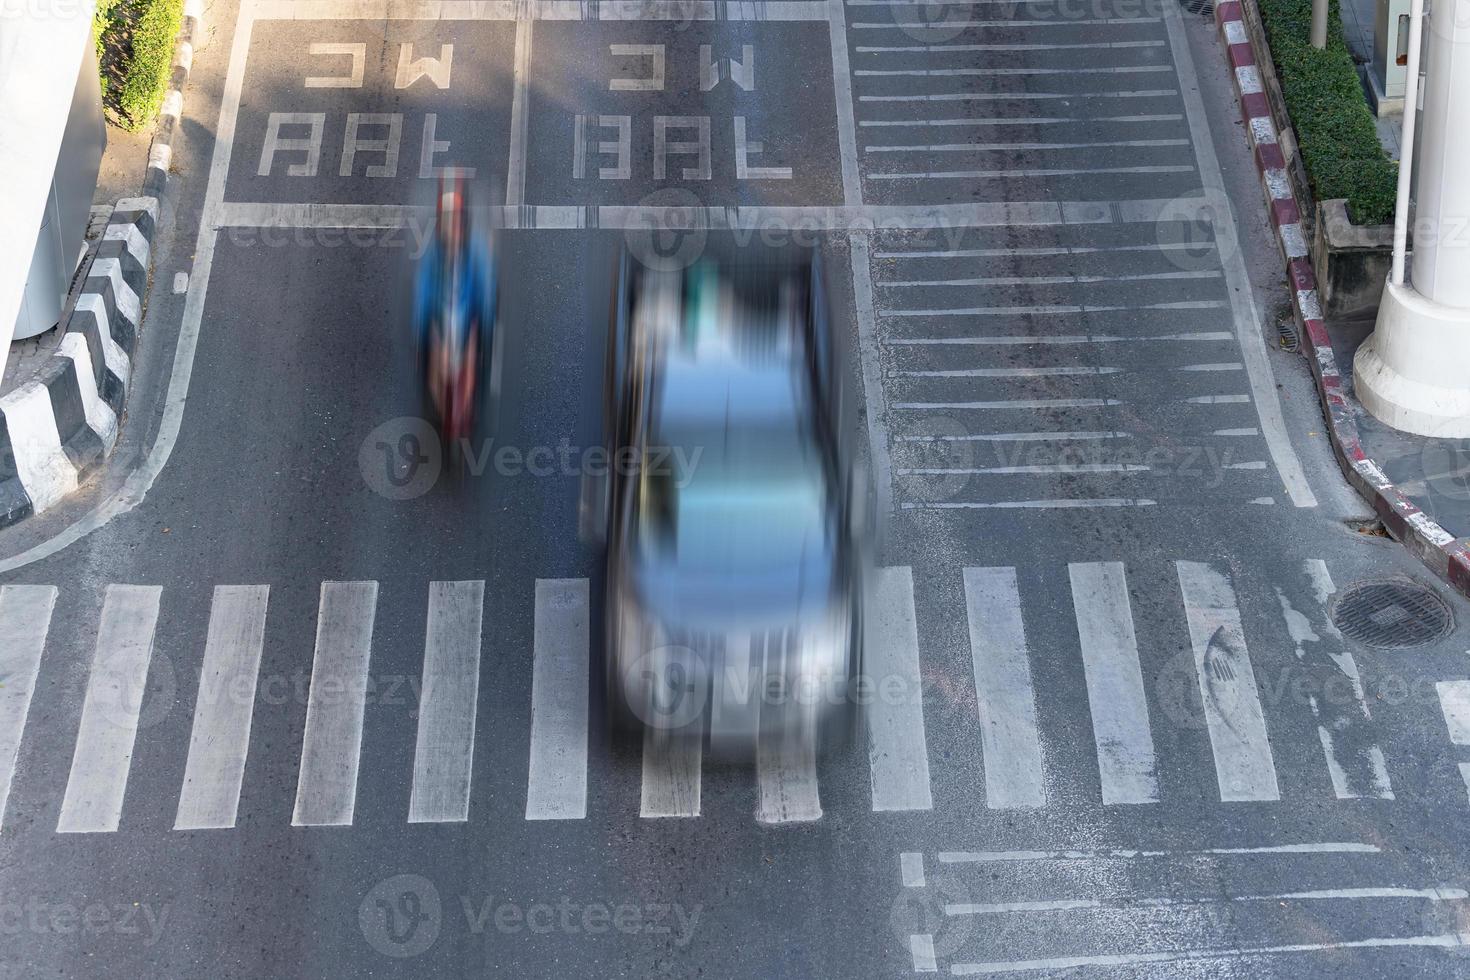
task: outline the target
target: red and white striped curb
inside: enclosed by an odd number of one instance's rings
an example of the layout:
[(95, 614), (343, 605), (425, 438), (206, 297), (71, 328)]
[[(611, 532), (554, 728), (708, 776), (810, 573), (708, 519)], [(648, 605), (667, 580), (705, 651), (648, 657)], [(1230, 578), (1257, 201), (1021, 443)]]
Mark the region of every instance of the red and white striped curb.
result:
[(1226, 43), (1242, 110), (1292, 287), (1294, 305), (1312, 350), (1309, 361), (1327, 420), (1329, 435), (1342, 468), (1350, 483), (1370, 502), (1389, 532), (1430, 568), (1460, 592), (1470, 597), (1470, 543), (1455, 538), (1397, 489), (1361, 446), (1355, 413), (1344, 388), (1343, 379), (1321, 311), (1313, 268), (1301, 223), (1301, 215), (1242, 14), (1241, 0), (1228, 0), (1216, 6), (1216, 19)]

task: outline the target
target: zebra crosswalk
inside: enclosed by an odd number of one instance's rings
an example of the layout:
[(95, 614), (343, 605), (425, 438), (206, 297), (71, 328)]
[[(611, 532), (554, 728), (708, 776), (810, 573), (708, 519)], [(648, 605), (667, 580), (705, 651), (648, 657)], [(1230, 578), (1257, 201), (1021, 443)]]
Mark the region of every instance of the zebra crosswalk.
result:
[[(963, 610), (916, 602), (915, 573), (909, 566), (877, 569), (867, 607), (866, 679), (876, 696), (866, 705), (866, 774), (873, 812), (924, 812), (936, 807), (935, 781), (955, 777), (950, 752), (932, 753), (931, 744), (970, 745), (983, 770), (983, 801), (989, 810), (1047, 807), (1070, 795), (1055, 780), (1058, 766), (1095, 768), (1102, 807), (1150, 805), (1161, 801), (1161, 748), (1178, 752), (1179, 739), (1157, 740), (1170, 708), (1160, 697), (1157, 643), (1141, 644), (1140, 635), (1161, 630), (1157, 611), (1141, 619), (1129, 579), (1139, 564), (1075, 562), (1051, 578), (1067, 595), (1082, 676), (1074, 686), (1088, 706), (1093, 744), (1048, 734), (1039, 706), (1057, 701), (1056, 651), (1057, 617), (1037, 612), (1060, 607), (1059, 595), (1028, 596), (1015, 566), (970, 567), (956, 570)], [(1168, 563), (1173, 581), (1171, 642), (1192, 670), (1190, 698), (1201, 721), (1222, 804), (1281, 800), (1276, 743), (1314, 726), (1334, 796), (1393, 799), (1391, 779), (1354, 658), (1325, 613), (1335, 588), (1325, 563), (1311, 560), (1290, 569), (1293, 587), (1274, 587), (1282, 618), (1273, 631), (1242, 615), (1235, 579), (1222, 564), (1182, 560)], [(151, 657), (160, 642), (188, 664), (189, 638), (158, 635), (163, 587), (112, 583), (105, 588), (95, 628), (70, 631), (88, 637), (91, 650), (73, 657), (52, 638), (67, 591), (45, 585), (0, 586), (0, 828), (14, 791), (23, 738), (68, 746), (72, 755), (55, 827), (58, 833), (109, 833), (119, 829), (138, 741), (165, 730), (140, 724)], [(476, 746), (505, 717), (488, 717), (481, 692), (482, 653), (501, 640), (486, 631), (484, 581), (435, 581), (417, 598), (393, 593), (385, 600), (416, 605), (424, 622), (411, 768), (402, 773), (410, 824), (474, 821), (477, 793)], [(592, 738), (593, 632), (587, 579), (534, 580), (528, 747), (524, 771), (494, 772), (494, 793), (520, 795), (528, 821), (584, 820), (608, 804), (589, 797), (589, 770), (613, 761)], [(181, 786), (169, 802), (176, 831), (231, 829), (253, 802), (244, 797), (273, 601), (285, 590), (264, 585), (219, 585), (210, 596), (207, 630), (197, 646), (197, 685)], [(404, 652), (384, 650), (379, 582), (329, 581), (318, 586), (310, 677), (294, 772), (293, 826), (341, 827), (355, 823), (373, 664)], [(758, 744), (754, 765), (755, 817), (766, 824), (811, 821), (823, 817), (823, 781), (864, 762), (861, 751), (821, 761), (808, 742), (792, 740)], [(643, 818), (693, 818), (703, 813), (703, 746), (648, 732), (638, 768), (611, 778), (641, 780), (638, 811)], [(73, 731), (53, 731), (65, 719), (32, 717), (31, 702), (47, 676), (47, 657), (79, 660), (91, 655), (80, 715)], [(1265, 702), (1256, 670), (1291, 667), (1336, 673), (1350, 697)], [(969, 662), (968, 691), (934, 681), (950, 662)], [(942, 635), (969, 647), (963, 652), (920, 643)]]

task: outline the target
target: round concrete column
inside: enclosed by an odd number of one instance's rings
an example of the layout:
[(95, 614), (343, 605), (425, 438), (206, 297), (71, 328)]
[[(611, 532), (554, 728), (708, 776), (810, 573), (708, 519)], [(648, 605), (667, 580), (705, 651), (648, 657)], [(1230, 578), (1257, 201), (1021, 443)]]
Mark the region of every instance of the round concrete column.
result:
[(1374, 333), (1362, 344), (1355, 358), (1354, 375), (1358, 398), (1371, 413), (1397, 429), (1432, 436), (1470, 437), (1470, 0), (1434, 0), (1429, 16), (1420, 146), (1411, 278), (1403, 285), (1386, 284)]

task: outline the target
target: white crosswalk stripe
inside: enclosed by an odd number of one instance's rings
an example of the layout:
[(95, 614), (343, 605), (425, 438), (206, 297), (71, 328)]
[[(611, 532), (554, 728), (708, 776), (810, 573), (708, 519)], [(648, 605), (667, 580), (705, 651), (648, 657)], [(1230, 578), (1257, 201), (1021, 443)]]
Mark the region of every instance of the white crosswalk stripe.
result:
[(1280, 798), (1274, 761), (1255, 677), (1247, 649), (1234, 589), (1224, 573), (1206, 563), (1179, 561), (1176, 567), (1195, 657), (1196, 672), (1222, 801), (1272, 801)]
[(1069, 575), (1091, 711), (1104, 803), (1150, 803), (1158, 800), (1154, 747), (1124, 567), (1120, 562), (1069, 564)]
[(589, 595), (586, 579), (536, 581), (530, 752), (526, 813), (527, 820), (580, 819), (586, 817), (588, 745)]
[[(1081, 767), (1096, 768), (1102, 806), (1147, 805), (1161, 801), (1159, 745), (1176, 766), (1179, 752), (1204, 754), (1203, 743), (1160, 737), (1160, 724), (1180, 723), (1156, 672), (1159, 619), (1139, 620), (1129, 582), (1137, 569), (1119, 562), (1089, 561), (1024, 576), (1013, 566), (960, 569), (964, 609), (916, 605), (914, 571), (906, 566), (877, 569), (864, 624), (867, 752), (819, 755), (801, 697), (757, 703), (761, 712), (791, 712), (756, 740), (752, 771), (756, 821), (778, 825), (823, 819), (825, 798), (851, 799), (840, 784), (866, 756), (872, 811), (901, 813), (934, 809), (933, 777), (956, 778), (956, 744), (976, 747), (988, 808), (1045, 808)], [(1353, 693), (1263, 706), (1234, 584), (1220, 566), (1188, 560), (1168, 563), (1179, 592), (1162, 606), (1168, 649), (1188, 629), (1186, 710), (1200, 711), (1222, 803), (1281, 798), (1271, 727), (1316, 734), (1335, 797), (1394, 799), (1356, 662), (1326, 614), (1334, 588), (1325, 563), (1313, 560), (1281, 568), (1263, 591), (1281, 602), (1275, 626), (1253, 620), (1275, 686), (1305, 675), (1315, 690)], [(274, 591), (263, 584), (216, 587), (203, 642), (173, 644), (171, 656), (201, 656), (184, 772), (172, 824), (179, 831), (237, 827), (252, 742), (254, 713)], [(429, 582), (427, 593), (397, 595), (427, 614), (412, 768), (405, 773), (408, 823), (470, 821), (476, 739), (510, 722), (503, 713), (480, 719), (482, 649), (486, 641), (484, 581)], [(354, 815), (373, 660), (397, 660), (394, 651), (374, 651), (380, 592), (376, 582), (322, 583), (291, 823), (300, 826), (350, 826)], [(143, 708), (163, 589), (113, 584), (105, 592), (71, 767), (56, 827), (59, 832), (111, 832), (119, 827)], [(589, 817), (590, 711), (593, 643), (589, 581), (575, 578), (535, 581), (525, 819), (580, 820)], [(0, 818), (12, 791), (26, 729), (54, 721), (31, 710), (52, 645), (59, 592), (50, 586), (0, 586)], [(704, 741), (693, 728), (672, 732), (652, 729), (643, 738), (639, 811), (643, 818), (696, 818), (704, 811)], [(1058, 696), (1055, 673), (1033, 675), (1032, 650), (1045, 637), (1047, 659), (1067, 658), (1071, 629), (1031, 618), (1070, 600), (1092, 741), (1056, 737), (1038, 706)], [(1449, 735), (1470, 744), (1470, 685), (1451, 681), (1439, 687)], [(757, 635), (741, 645), (753, 683), (782, 675), (784, 651)], [(970, 679), (946, 671), (965, 662), (962, 650), (920, 649), (920, 636), (968, 638)], [(931, 682), (930, 709), (940, 708), (943, 731), (928, 731), (924, 687)], [(1280, 673), (1285, 649), (1296, 654), (1290, 676)], [(930, 737), (946, 747), (931, 759)], [(481, 792), (515, 792), (497, 784)]]
[(700, 815), (701, 797), (701, 778), (703, 747), (701, 740), (651, 726), (645, 730), (642, 748), (642, 785), (640, 815), (645, 818), (696, 817)]
[(430, 589), (414, 768), (408, 819), (410, 823), (464, 821), (468, 820), (478, 697), (484, 593), (484, 581), (432, 582)]
[(162, 589), (155, 586), (111, 585), (107, 588), (71, 769), (56, 829), (64, 833), (116, 832), (120, 820), (152, 650)]
[(17, 585), (0, 588), (0, 826), (2, 826), (11, 783), (58, 591), (55, 587)]
[(352, 824), (354, 813), (369, 666), (378, 590), (377, 582), (325, 582), (321, 587), (317, 632), (296, 796), (292, 822), (296, 826)]
[(176, 830), (235, 827), (249, 743), (258, 672), (263, 647), (269, 586), (218, 586), (214, 593), (183, 785), (174, 824)]
[(866, 620), (865, 674), (876, 680), (895, 679), (893, 686), (902, 696), (873, 697), (867, 706), (872, 802), (874, 811), (931, 810), (932, 801), (925, 728), (912, 571), (909, 567), (878, 568)]
[(1015, 569), (1010, 567), (966, 568), (963, 573), (970, 641), (983, 747), (987, 806), (992, 808), (1037, 807), (1046, 805), (1043, 758)]

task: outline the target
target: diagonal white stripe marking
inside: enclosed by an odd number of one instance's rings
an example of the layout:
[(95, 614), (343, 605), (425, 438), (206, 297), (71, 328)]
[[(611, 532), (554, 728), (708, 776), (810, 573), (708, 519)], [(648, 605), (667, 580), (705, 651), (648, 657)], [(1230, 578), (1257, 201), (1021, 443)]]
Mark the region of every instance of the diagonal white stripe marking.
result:
[(3, 826), (4, 813), (13, 780), (20, 745), (58, 592), (54, 586), (10, 585), (0, 587), (0, 826)]
[(901, 693), (899, 697), (879, 696), (867, 708), (872, 805), (874, 811), (932, 809), (912, 571), (906, 566), (876, 569), (865, 629), (865, 674), (881, 688), (885, 683)]
[(1205, 563), (1179, 561), (1176, 566), (1194, 652), (1197, 677), (1214, 758), (1222, 801), (1273, 801), (1280, 798), (1270, 742), (1233, 587), (1226, 575)]
[(321, 589), (313, 668), (309, 692), (298, 784), (292, 823), (296, 826), (325, 825), (350, 825), (353, 820), (378, 582), (323, 582)]
[(235, 827), (248, 750), (259, 667), (263, 646), (269, 587), (261, 586), (217, 586), (214, 592), (185, 773), (174, 826), (176, 830)]
[(432, 582), (430, 587), (413, 778), (407, 822), (460, 822), (468, 820), (476, 722), (484, 592), (484, 581)]
[(68, 783), (56, 830), (65, 833), (111, 832), (118, 830), (158, 617), (161, 588), (154, 586), (109, 585), (107, 589)]
[(1151, 736), (1147, 701), (1141, 670), (1124, 566), (1118, 562), (1070, 564), (1069, 573), (1097, 751), (1102, 797), (1105, 804), (1158, 802), (1154, 747)]
[(76, 489), (78, 481), (76, 468), (62, 448), (49, 391), (39, 381), (32, 381), (0, 400), (0, 406), (8, 430), (14, 463), (18, 477), (36, 512), (43, 511)]
[(699, 738), (676, 734), (651, 726), (645, 729), (643, 742), (641, 816), (645, 818), (674, 817), (694, 817), (700, 814), (702, 742)]
[(530, 755), (526, 819), (582, 819), (587, 815), (589, 590), (585, 578), (536, 581)]
[(963, 572), (967, 615), (983, 745), (987, 806), (991, 808), (1038, 807), (1045, 805), (1044, 767), (1018, 589), (1014, 567), (965, 568)]

